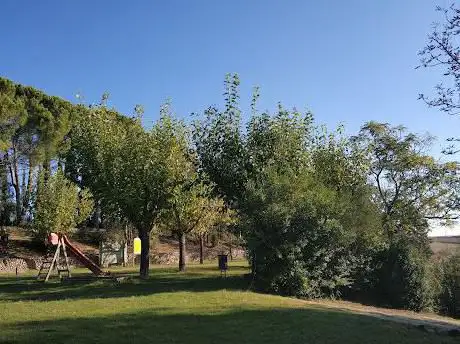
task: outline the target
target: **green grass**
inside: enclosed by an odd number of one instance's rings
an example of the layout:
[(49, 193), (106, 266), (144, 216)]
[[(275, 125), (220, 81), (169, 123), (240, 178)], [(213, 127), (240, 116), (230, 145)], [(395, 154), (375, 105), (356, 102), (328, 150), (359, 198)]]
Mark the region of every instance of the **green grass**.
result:
[[(242, 277), (247, 270), (243, 263), (234, 263), (227, 278), (221, 278), (214, 265), (190, 266), (187, 273), (177, 273), (173, 268), (153, 267), (149, 281), (132, 280), (120, 284), (104, 281), (43, 284), (34, 280), (34, 276), (0, 276), (0, 343), (201, 343), (389, 343), (458, 343), (458, 338), (433, 334), (399, 324), (362, 315), (308, 305), (304, 301), (246, 291), (249, 282)], [(130, 269), (117, 272), (133, 273)]]

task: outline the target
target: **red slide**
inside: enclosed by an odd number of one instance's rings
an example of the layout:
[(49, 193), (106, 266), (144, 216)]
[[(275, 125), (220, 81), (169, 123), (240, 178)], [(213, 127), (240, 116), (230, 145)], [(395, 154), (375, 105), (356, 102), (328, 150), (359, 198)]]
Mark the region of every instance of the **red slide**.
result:
[(78, 260), (81, 263), (87, 268), (93, 272), (94, 274), (98, 276), (107, 275), (107, 273), (100, 269), (101, 268), (97, 265), (91, 260), (82, 252), (69, 241), (66, 235), (63, 235), (63, 239), (65, 244), (70, 250), (73, 254)]

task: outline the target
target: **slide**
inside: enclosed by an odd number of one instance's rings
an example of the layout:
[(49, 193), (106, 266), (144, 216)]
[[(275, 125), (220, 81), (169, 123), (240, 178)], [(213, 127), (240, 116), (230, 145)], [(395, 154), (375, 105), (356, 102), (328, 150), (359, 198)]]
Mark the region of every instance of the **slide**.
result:
[(108, 275), (109, 274), (105, 272), (97, 265), (91, 260), (80, 250), (71, 243), (68, 239), (66, 235), (63, 235), (63, 237), (64, 243), (78, 260), (81, 263), (87, 268), (92, 271), (95, 275), (100, 276)]

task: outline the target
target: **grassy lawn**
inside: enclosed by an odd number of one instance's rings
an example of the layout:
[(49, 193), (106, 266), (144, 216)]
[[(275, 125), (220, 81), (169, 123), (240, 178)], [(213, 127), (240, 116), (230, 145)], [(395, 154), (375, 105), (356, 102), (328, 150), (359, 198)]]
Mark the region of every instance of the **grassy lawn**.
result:
[[(370, 317), (307, 304), (303, 301), (246, 291), (248, 283), (242, 276), (247, 270), (243, 263), (233, 263), (228, 278), (221, 278), (214, 265), (190, 266), (187, 273), (177, 273), (173, 268), (153, 267), (149, 281), (132, 280), (118, 284), (107, 281), (60, 283), (50, 283), (36, 282), (33, 275), (19, 277), (0, 275), (0, 343), (215, 343), (425, 343), (458, 343), (458, 338), (433, 334), (399, 324)], [(125, 269), (116, 272), (133, 273), (133, 270)]]

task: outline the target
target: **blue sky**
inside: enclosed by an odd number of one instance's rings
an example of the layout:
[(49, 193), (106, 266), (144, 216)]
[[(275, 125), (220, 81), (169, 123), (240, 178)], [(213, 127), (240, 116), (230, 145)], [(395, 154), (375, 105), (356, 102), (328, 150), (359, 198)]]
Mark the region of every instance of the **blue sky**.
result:
[(2, 52), (0, 56), (0, 75), (21, 83), (34, 86), (52, 94), (75, 101), (75, 94), (81, 91), (87, 102), (96, 101), (105, 90), (111, 94), (111, 103), (124, 113), (130, 113), (135, 104), (144, 104), (146, 125), (157, 118), (161, 102), (170, 97), (177, 115), (188, 117), (191, 112), (201, 112), (207, 105), (222, 104), (223, 80), (226, 72), (238, 72), (242, 81), (242, 108), (248, 109), (252, 85), (261, 86), (260, 109), (273, 111), (280, 100), (286, 106), (312, 110), (319, 122), (333, 126), (344, 122), (348, 133), (355, 133), (364, 122), (374, 120), (406, 125), (410, 130), (421, 133), (428, 131), (440, 139), (433, 152), (439, 152), (445, 138), (457, 134), (457, 120), (428, 107), (416, 98), (420, 92), (430, 93), (441, 77), (440, 71), (415, 70), (418, 60), (417, 51), (423, 47), (432, 22), (441, 18), (434, 10), (437, 4), (447, 5), (449, 1), (414, 0), (410, 1), (393, 0), (379, 1), (360, 0), (336, 1), (203, 0), (133, 1), (61, 1), (32, 1), (2, 0), (0, 6), (0, 30), (2, 38)]

